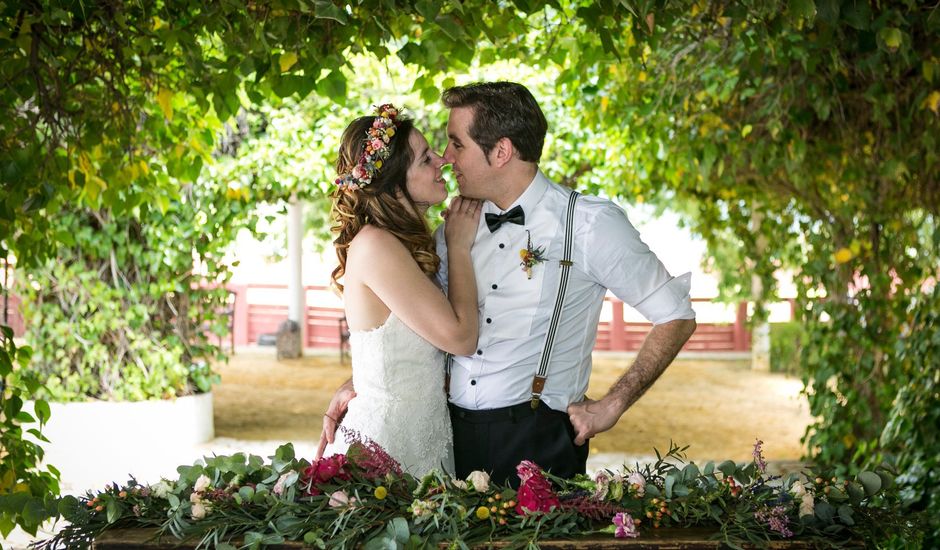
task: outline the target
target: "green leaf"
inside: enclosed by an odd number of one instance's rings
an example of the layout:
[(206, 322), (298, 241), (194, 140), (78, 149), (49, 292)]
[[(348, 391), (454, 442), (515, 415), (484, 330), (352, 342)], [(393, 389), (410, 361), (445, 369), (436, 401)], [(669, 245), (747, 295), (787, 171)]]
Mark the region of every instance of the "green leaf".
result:
[(107, 522), (111, 524), (117, 521), (121, 516), (122, 511), (119, 503), (116, 500), (112, 499), (107, 502), (106, 508), (107, 518)]
[(854, 526), (855, 522), (853, 518), (853, 511), (851, 507), (847, 505), (842, 505), (838, 507), (838, 514), (841, 521), (845, 524), (849, 526)]
[(854, 505), (855, 504), (859, 504), (865, 496), (865, 492), (862, 486), (855, 482), (850, 482), (847, 487), (847, 492)]
[(893, 27), (885, 27), (880, 30), (878, 34), (879, 40), (884, 46), (886, 50), (892, 53), (896, 51), (901, 45), (903, 41), (903, 34), (901, 30)]
[(347, 83), (346, 79), (339, 70), (333, 70), (326, 77), (321, 79), (317, 84), (318, 93), (322, 96), (339, 102), (346, 97), (347, 91)]
[(398, 550), (398, 546), (393, 538), (390, 538), (387, 534), (383, 534), (368, 540), (363, 546), (363, 550)]
[(676, 478), (674, 474), (670, 474), (666, 476), (664, 486), (665, 497), (668, 499), (672, 498), (673, 494), (673, 487), (676, 482)]
[(815, 506), (815, 516), (825, 523), (831, 523), (834, 517), (835, 509), (831, 505), (824, 501), (818, 501)]
[(329, 19), (334, 20), (341, 24), (345, 25), (348, 21), (348, 17), (345, 12), (330, 1), (320, 0), (314, 1), (315, 9), (315, 17), (319, 19)]
[(717, 466), (717, 469), (723, 473), (725, 477), (732, 477), (736, 470), (736, 466), (734, 462), (730, 460), (725, 460)]
[(51, 411), (48, 402), (42, 399), (37, 399), (34, 403), (34, 410), (36, 414), (39, 418), (41, 425), (45, 424), (51, 416)]
[(437, 16), (441, 8), (441, 4), (439, 1), (431, 0), (419, 0), (415, 3), (415, 7), (419, 13), (428, 21), (433, 21)]
[(790, 0), (788, 7), (788, 12), (791, 17), (801, 19), (812, 21), (816, 15), (816, 6), (814, 0)]
[(397, 542), (404, 543), (408, 541), (410, 534), (407, 521), (401, 517), (395, 517), (387, 523), (386, 530), (391, 538)]
[(876, 473), (869, 471), (863, 471), (858, 476), (858, 480), (864, 488), (866, 495), (870, 497), (878, 493), (882, 487), (882, 480)]

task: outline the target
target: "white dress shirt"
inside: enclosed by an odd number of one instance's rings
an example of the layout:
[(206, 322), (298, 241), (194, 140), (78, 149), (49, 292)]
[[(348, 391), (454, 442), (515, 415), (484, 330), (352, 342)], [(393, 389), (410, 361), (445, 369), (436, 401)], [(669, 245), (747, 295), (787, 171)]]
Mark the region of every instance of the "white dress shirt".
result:
[[(477, 282), (480, 326), (477, 353), (470, 356), (454, 357), (450, 383), (451, 402), (466, 409), (481, 410), (513, 405), (528, 401), (559, 286), (559, 261), (563, 255), (565, 218), (570, 190), (555, 184), (539, 171), (529, 187), (510, 208), (520, 204), (525, 214), (525, 225), (505, 223), (492, 234), (484, 221), (485, 213), (501, 213), (494, 204), (486, 200), (471, 255)], [(572, 260), (564, 306), (557, 331), (542, 400), (552, 409), (565, 411), (570, 403), (580, 401), (587, 391), (600, 312), (607, 289), (656, 324), (695, 317), (689, 294), (691, 273), (672, 278), (655, 254), (642, 241), (622, 209), (611, 201), (593, 196), (581, 196), (576, 204)], [(533, 247), (543, 247), (546, 261), (534, 266), (529, 280), (521, 264), (520, 251), (527, 247), (527, 230)], [(442, 225), (435, 234), (438, 253), (442, 261), (438, 276), (445, 291), (447, 287), (447, 255)]]

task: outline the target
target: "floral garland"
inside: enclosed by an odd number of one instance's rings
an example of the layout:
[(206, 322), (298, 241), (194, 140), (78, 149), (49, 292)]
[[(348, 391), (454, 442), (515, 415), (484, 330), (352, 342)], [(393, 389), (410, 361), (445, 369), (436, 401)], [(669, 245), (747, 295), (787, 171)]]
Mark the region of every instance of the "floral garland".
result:
[(210, 456), (192, 466), (181, 466), (179, 479), (145, 486), (133, 480), (123, 487), (111, 486), (81, 498), (65, 496), (57, 506), (68, 523), (54, 538), (36, 544), (39, 549), (85, 548), (103, 531), (122, 528), (152, 528), (160, 538), (196, 539), (203, 548), (243, 543), (253, 548), (295, 539), (320, 548), (348, 548), (363, 544), (393, 547), (448, 544), (457, 548), (506, 541), (511, 546), (535, 546), (539, 540), (604, 534), (619, 538), (646, 537), (651, 530), (670, 527), (712, 527), (725, 544), (766, 546), (769, 541), (798, 537), (820, 547), (840, 547), (847, 541), (919, 540), (919, 518), (901, 511), (888, 471), (863, 472), (854, 479), (812, 475), (767, 476), (760, 440), (755, 445), (753, 462), (743, 464), (710, 462), (701, 468), (684, 460), (683, 450), (674, 445), (655, 464), (564, 480), (545, 473), (534, 462), (524, 461), (516, 468), (521, 481), (518, 490), (495, 485), (484, 472), (473, 472), (464, 481), (432, 471), (420, 480), (401, 472), (400, 466), (377, 445), (361, 438), (352, 442), (349, 452), (311, 462), (295, 458), (292, 445), (281, 446), (267, 464), (258, 456)]
[(399, 110), (391, 104), (384, 104), (376, 107), (376, 117), (371, 127), (366, 131), (365, 142), (365, 149), (355, 165), (349, 173), (342, 174), (334, 181), (339, 188), (351, 190), (356, 190), (369, 185), (390, 155), (389, 142), (396, 132)]

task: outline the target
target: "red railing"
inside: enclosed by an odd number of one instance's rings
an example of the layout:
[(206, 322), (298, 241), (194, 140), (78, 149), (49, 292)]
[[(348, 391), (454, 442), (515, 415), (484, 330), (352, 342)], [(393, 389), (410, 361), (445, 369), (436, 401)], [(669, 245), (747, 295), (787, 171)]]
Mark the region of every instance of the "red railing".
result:
[[(263, 334), (276, 334), (280, 324), (287, 318), (286, 298), (249, 298), (250, 291), (286, 293), (286, 285), (251, 284), (247, 285), (228, 285), (229, 290), (234, 293), (233, 322), (233, 334), (229, 340), (236, 346), (255, 345)], [(330, 296), (329, 304), (319, 303), (325, 300), (311, 299), (305, 309), (305, 347), (320, 348), (339, 348), (341, 340), (339, 321), (344, 315), (340, 301), (332, 296), (325, 286), (306, 285), (305, 296)], [(697, 330), (683, 348), (687, 351), (721, 352), (726, 351), (748, 351), (750, 347), (750, 333), (746, 326), (747, 304), (742, 302), (737, 308), (734, 321), (726, 323), (713, 323), (699, 322)], [(653, 325), (647, 323), (626, 321), (624, 317), (624, 304), (618, 299), (609, 297), (605, 299), (610, 310), (610, 319), (599, 322), (595, 349), (605, 351), (637, 351)], [(22, 336), (24, 329), (18, 297), (9, 296), (7, 317), (16, 335)], [(693, 298), (694, 303), (711, 303), (708, 298)]]
[[(248, 292), (255, 289), (287, 291), (284, 285), (234, 285), (229, 287), (236, 295), (235, 303), (234, 336), (235, 346), (241, 346), (257, 343), (260, 335), (276, 333), (279, 324), (287, 318), (287, 305), (248, 300)], [(683, 349), (689, 351), (746, 351), (750, 349), (750, 335), (746, 325), (747, 311), (743, 302), (737, 308), (734, 322), (724, 323), (699, 323), (698, 328)], [(619, 299), (607, 297), (611, 312), (611, 320), (599, 322), (596, 349), (606, 351), (637, 351), (652, 326), (648, 323), (629, 322), (624, 320), (624, 305)], [(306, 347), (325, 348), (338, 348), (340, 343), (339, 319), (343, 318), (343, 309), (337, 305), (325, 305), (313, 303), (306, 306)], [(326, 287), (309, 285), (304, 287), (307, 295), (318, 292), (329, 292)], [(697, 297), (693, 302), (710, 303), (710, 299)]]

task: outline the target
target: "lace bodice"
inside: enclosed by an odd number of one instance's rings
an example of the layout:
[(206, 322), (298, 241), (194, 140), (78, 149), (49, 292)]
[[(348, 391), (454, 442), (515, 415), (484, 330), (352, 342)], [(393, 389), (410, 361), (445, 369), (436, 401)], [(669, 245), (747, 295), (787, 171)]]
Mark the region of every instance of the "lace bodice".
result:
[[(444, 376), (443, 353), (410, 329), (391, 313), (384, 324), (371, 330), (349, 332), (352, 357), (353, 382), (357, 395), (350, 403), (342, 425), (366, 436), (378, 443), (410, 473), (419, 477), (431, 469), (453, 471), (452, 435), (444, 390)], [(343, 453), (349, 446), (338, 432), (335, 444), (328, 447), (326, 454)]]

